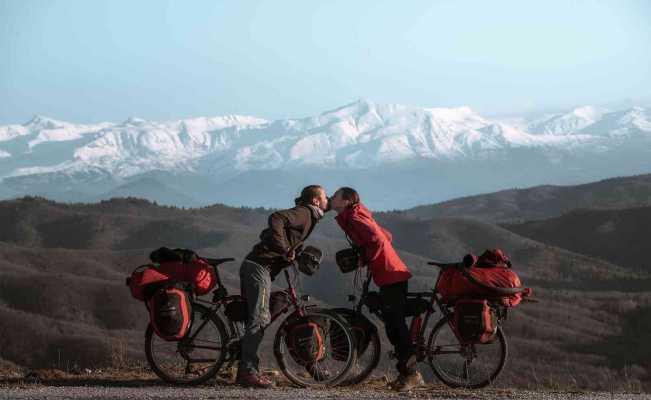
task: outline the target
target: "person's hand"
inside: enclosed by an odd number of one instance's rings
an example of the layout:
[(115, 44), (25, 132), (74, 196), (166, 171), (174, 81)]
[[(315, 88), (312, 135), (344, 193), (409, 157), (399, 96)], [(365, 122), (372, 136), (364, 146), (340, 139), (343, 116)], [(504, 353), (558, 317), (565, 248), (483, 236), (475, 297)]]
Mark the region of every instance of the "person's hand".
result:
[(285, 254), (285, 258), (286, 260), (291, 262), (295, 260), (295, 250), (292, 249)]

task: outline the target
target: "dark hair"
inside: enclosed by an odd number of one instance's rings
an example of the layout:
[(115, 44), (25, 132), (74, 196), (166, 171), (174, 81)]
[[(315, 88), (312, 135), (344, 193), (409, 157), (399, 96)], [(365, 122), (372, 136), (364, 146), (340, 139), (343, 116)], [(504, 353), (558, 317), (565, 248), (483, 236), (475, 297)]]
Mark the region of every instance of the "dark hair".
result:
[(323, 190), (323, 187), (319, 185), (309, 185), (302, 189), (301, 195), (294, 200), (296, 205), (305, 205), (310, 204), (313, 199), (319, 196), (320, 191)]
[(343, 200), (346, 200), (351, 201), (351, 205), (357, 204), (361, 202), (360, 197), (358, 193), (355, 189), (348, 187), (342, 187), (337, 190), (337, 192), (341, 192), (341, 196)]

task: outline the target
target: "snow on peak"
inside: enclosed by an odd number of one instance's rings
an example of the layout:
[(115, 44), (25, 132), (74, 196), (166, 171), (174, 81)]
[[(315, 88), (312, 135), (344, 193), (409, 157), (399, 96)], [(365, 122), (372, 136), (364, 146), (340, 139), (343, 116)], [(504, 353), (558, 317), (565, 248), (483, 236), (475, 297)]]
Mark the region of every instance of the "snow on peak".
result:
[(460, 106), (462, 107), (450, 108), (427, 108), (426, 111), (437, 118), (453, 120), (459, 120), (478, 117), (478, 116), (470, 107), (466, 106)]
[[(637, 107), (622, 112), (606, 113), (597, 107), (585, 106), (551, 116), (525, 126), (484, 118), (467, 106), (452, 108), (423, 108), (394, 104), (380, 104), (363, 99), (311, 117), (271, 121), (250, 116), (234, 115), (192, 118), (161, 122), (132, 117), (121, 123), (104, 123), (92, 125), (77, 125), (40, 116), (23, 125), (0, 126), (0, 158), (18, 160), (17, 146), (5, 147), (6, 143), (20, 136), (27, 136), (29, 160), (17, 162), (11, 170), (7, 162), (0, 171), (0, 176), (51, 171), (95, 169), (105, 171), (119, 178), (154, 170), (191, 170), (209, 174), (255, 169), (289, 168), (298, 165), (365, 168), (415, 159), (435, 159), (444, 160), (467, 159), (517, 147), (559, 146), (583, 146), (601, 140), (598, 144), (603, 147), (608, 138), (632, 133), (651, 132), (651, 119), (648, 109)], [(39, 154), (52, 156), (51, 149), (57, 149), (60, 163), (55, 165), (45, 157), (41, 160)], [(39, 153), (37, 147), (54, 142), (68, 142)]]
[(641, 134), (645, 136), (651, 133), (651, 113), (648, 109), (641, 107), (632, 107), (632, 108), (621, 111), (607, 113), (602, 116), (601, 120), (596, 123), (586, 127), (582, 131), (582, 133), (605, 137), (620, 137)]
[(205, 132), (232, 127), (254, 126), (266, 124), (269, 122), (268, 120), (251, 116), (233, 115), (225, 115), (227, 116), (213, 117), (201, 117), (179, 120), (180, 128), (188, 133), (198, 133)]
[(590, 120), (595, 121), (601, 118), (602, 114), (603, 114), (603, 110), (592, 106), (583, 106), (575, 108), (572, 112), (576, 117), (586, 120)]
[(540, 121), (536, 121), (529, 125), (528, 129), (531, 133), (540, 134), (566, 135), (573, 134), (586, 127), (600, 120), (604, 114), (604, 110), (593, 106), (578, 107), (567, 113), (553, 115)]

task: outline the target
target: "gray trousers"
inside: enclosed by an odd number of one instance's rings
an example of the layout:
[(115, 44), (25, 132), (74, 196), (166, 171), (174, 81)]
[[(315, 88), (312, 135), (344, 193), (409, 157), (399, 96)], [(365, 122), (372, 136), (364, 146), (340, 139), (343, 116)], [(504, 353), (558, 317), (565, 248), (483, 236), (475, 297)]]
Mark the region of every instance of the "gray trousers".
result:
[(259, 372), (259, 350), (263, 337), (265, 328), (270, 324), (271, 320), (269, 305), (271, 289), (271, 277), (269, 271), (264, 267), (252, 261), (245, 259), (240, 268), (241, 295), (247, 300), (248, 317), (245, 328), (245, 331), (241, 339), (241, 356), (238, 374), (256, 374)]

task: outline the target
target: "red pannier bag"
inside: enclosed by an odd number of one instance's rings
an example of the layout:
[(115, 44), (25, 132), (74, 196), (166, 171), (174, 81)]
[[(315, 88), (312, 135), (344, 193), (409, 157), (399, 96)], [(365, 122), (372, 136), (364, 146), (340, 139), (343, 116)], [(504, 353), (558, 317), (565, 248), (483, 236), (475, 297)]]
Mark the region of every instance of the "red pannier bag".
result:
[(483, 299), (459, 299), (454, 306), (454, 326), (459, 339), (464, 343), (478, 343), (485, 344), (493, 341), (497, 330), (497, 319), (487, 300)]
[(158, 288), (147, 300), (147, 306), (150, 316), (150, 322), (157, 335), (167, 341), (177, 341), (182, 339), (189, 330), (191, 322), (191, 308), (190, 295), (185, 289), (183, 284), (167, 284)]
[(127, 281), (133, 297), (139, 300), (144, 301), (148, 296), (147, 289), (150, 284), (166, 282), (166, 281), (187, 283), (191, 284), (196, 295), (204, 295), (211, 291), (217, 284), (217, 277), (212, 266), (201, 259), (196, 259), (186, 263), (179, 261), (164, 262), (158, 265), (156, 264), (145, 265), (138, 267)]
[[(480, 257), (473, 256), (474, 265), (466, 271), (475, 280), (485, 285), (500, 288), (518, 288), (522, 285), (519, 277), (511, 268), (511, 264), (507, 256), (499, 249), (486, 250)], [(446, 302), (462, 297), (489, 298), (496, 298), (495, 294), (488, 289), (480, 287), (467, 278), (462, 271), (454, 268), (449, 268), (442, 272), (437, 287), (438, 292)], [(511, 307), (518, 305), (522, 300), (522, 296), (531, 292), (525, 288), (525, 292), (499, 297), (500, 305)]]
[(298, 363), (305, 366), (313, 365), (317, 361), (322, 360), (325, 356), (325, 343), (324, 339), (325, 333), (322, 324), (314, 317), (299, 317), (287, 325), (286, 329), (288, 333), (285, 338), (286, 344), (289, 350), (291, 357)]

